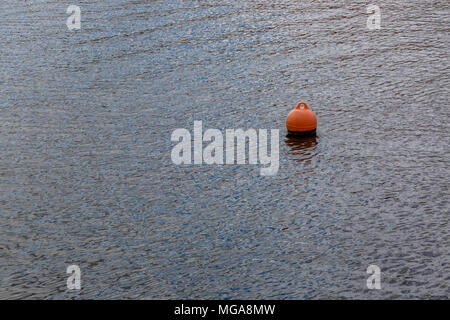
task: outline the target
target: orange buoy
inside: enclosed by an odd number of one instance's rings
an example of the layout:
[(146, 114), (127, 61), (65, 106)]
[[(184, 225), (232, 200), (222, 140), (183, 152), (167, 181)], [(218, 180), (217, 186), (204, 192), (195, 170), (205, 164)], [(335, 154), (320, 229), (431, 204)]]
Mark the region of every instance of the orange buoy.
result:
[(288, 131), (288, 135), (303, 136), (316, 135), (317, 121), (315, 114), (309, 108), (305, 102), (299, 102), (295, 109), (291, 110), (286, 119), (286, 126)]

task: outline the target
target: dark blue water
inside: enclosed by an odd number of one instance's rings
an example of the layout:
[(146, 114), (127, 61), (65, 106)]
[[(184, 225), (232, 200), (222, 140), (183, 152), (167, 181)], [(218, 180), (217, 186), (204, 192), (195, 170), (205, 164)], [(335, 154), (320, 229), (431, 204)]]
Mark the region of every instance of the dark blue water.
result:
[[(0, 7), (0, 298), (136, 298), (140, 299), (181, 298), (304, 299), (335, 298), (381, 299), (406, 298), (449, 298), (450, 266), (449, 190), (450, 180), (449, 38), (450, 7), (448, 1), (378, 1), (382, 11), (381, 30), (367, 30), (367, 1), (87, 1), (75, 1), (81, 9), (81, 31), (69, 31), (66, 26), (68, 4), (57, 1), (3, 1)], [(177, 128), (193, 129), (194, 120), (202, 120), (204, 128), (251, 128), (280, 129), (280, 169), (274, 177), (260, 177), (258, 165), (174, 165), (171, 160), (171, 132)], [(300, 140), (285, 138), (284, 117), (301, 100), (307, 101), (319, 120), (318, 137)], [(81, 267), (82, 290), (73, 292), (66, 288), (66, 268), (73, 263)], [(366, 268), (373, 263), (381, 267), (381, 290), (366, 289)]]

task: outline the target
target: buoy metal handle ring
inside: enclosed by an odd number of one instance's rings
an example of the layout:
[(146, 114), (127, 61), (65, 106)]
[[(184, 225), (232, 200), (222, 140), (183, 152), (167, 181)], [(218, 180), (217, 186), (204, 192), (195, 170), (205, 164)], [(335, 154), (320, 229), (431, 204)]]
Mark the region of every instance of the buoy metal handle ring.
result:
[(301, 103), (300, 101), (296, 107), (296, 109), (301, 109), (300, 107), (303, 105), (303, 108), (302, 109), (309, 109), (309, 108), (306, 103), (302, 101)]

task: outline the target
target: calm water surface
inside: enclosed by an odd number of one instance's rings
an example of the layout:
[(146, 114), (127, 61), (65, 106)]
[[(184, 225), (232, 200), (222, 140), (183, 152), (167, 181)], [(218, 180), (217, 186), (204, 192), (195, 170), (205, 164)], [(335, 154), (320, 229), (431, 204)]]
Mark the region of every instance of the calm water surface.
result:
[[(82, 30), (73, 33), (66, 28), (67, 4), (52, 0), (24, 1), (3, 0), (0, 6), (0, 298), (184, 298), (303, 299), (336, 298), (449, 298), (450, 274), (449, 182), (450, 170), (449, 81), (450, 6), (448, 1), (378, 1), (382, 11), (381, 31), (367, 30), (367, 1), (146, 1), (142, 0), (76, 1), (82, 11)], [(280, 169), (275, 177), (261, 177), (258, 166), (239, 165), (211, 166), (176, 166), (172, 164), (170, 135), (175, 128), (192, 129), (194, 120), (202, 120), (204, 128), (280, 128)], [(306, 100), (319, 119), (318, 137), (303, 140), (285, 138), (284, 118), (299, 100)], [(82, 270), (82, 290), (74, 293), (66, 289), (66, 266), (77, 263)], [(373, 263), (382, 269), (382, 291), (366, 289), (366, 268)]]

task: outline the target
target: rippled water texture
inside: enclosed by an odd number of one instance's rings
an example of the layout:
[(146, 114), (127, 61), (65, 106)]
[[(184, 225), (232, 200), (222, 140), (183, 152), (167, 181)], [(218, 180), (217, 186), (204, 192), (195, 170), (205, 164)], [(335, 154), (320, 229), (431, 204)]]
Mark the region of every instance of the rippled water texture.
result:
[[(143, 1), (71, 1), (81, 7), (81, 31), (69, 31), (66, 26), (68, 4), (57, 1), (2, 1), (0, 8), (0, 298), (244, 298), (265, 299), (374, 298), (449, 298), (450, 275), (449, 180), (450, 173), (449, 82), (450, 5), (448, 1), (375, 1), (381, 8), (381, 30), (367, 30), (367, 1)], [(257, 165), (172, 165), (170, 154), (174, 145), (169, 136), (177, 128), (193, 129), (193, 120), (202, 120), (204, 128), (280, 128), (280, 169), (276, 177), (261, 177)], [(318, 117), (318, 137), (298, 140), (285, 137), (284, 117), (301, 100), (307, 101)], [(66, 287), (66, 267), (72, 263), (81, 266), (82, 291), (70, 292)], [(371, 263), (381, 267), (381, 290), (366, 289), (366, 269)]]

